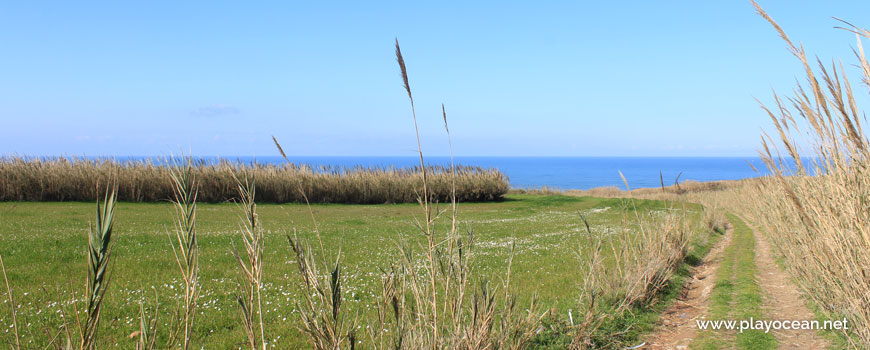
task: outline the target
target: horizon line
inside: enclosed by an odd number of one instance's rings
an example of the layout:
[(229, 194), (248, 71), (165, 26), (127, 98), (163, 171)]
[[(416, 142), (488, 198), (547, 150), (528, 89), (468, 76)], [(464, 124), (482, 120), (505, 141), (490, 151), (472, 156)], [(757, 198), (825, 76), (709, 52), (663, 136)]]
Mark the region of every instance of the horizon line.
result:
[[(761, 155), (754, 155), (453, 155), (456, 158), (464, 157), (469, 158), (761, 158)], [(176, 155), (96, 155), (79, 154), (43, 155), (11, 154), (0, 154), (0, 158), (12, 158), (16, 157), (25, 158), (48, 158), (71, 157), (102, 158), (156, 158), (172, 156)], [(414, 154), (412, 155), (287, 155), (288, 158), (315, 158), (319, 157), (328, 158), (416, 158), (420, 156)], [(265, 158), (272, 157), (283, 158), (280, 154), (273, 155), (192, 155), (193, 157), (208, 158)], [(430, 157), (447, 158), (451, 157), (451, 155), (424, 155), (424, 158)], [(187, 155), (178, 155), (176, 156), (189, 156)]]

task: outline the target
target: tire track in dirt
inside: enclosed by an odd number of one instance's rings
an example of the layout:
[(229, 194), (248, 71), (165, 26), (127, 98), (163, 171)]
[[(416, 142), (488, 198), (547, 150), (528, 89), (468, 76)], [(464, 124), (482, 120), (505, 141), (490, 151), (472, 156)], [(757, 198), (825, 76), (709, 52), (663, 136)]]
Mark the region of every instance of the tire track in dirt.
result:
[(733, 229), (728, 229), (725, 235), (710, 251), (704, 258), (701, 264), (692, 268), (692, 277), (684, 286), (681, 294), (667, 310), (663, 312), (655, 332), (646, 337), (646, 344), (640, 349), (686, 349), (697, 334), (696, 320), (704, 316), (709, 308), (709, 298), (715, 284), (716, 274), (720, 264), (724, 250), (732, 243)]
[[(800, 320), (815, 320), (815, 315), (807, 307), (796, 285), (792, 283), (788, 274), (777, 265), (766, 237), (749, 224), (755, 236), (756, 244), (756, 263), (758, 274), (758, 281), (763, 293), (764, 310), (765, 318), (769, 320)], [(825, 349), (830, 347), (830, 343), (814, 330), (771, 330), (779, 344), (779, 349)]]

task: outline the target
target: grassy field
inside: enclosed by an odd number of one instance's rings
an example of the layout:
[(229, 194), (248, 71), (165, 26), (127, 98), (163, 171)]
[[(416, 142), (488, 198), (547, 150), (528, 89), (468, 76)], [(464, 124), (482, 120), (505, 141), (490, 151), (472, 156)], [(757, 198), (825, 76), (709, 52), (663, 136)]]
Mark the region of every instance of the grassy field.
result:
[[(502, 202), (459, 204), (462, 231), (472, 230), (479, 241), (476, 254), (478, 272), (494, 281), (503, 279), (511, 243), (516, 242), (512, 284), (522, 306), (535, 294), (562, 317), (575, 305), (581, 281), (579, 252), (588, 241), (581, 214), (587, 217), (594, 232), (606, 236), (631, 222), (634, 208), (640, 211), (665, 211), (671, 204), (654, 201), (557, 196), (510, 195)], [(55, 330), (63, 313), (72, 309), (56, 300), (69, 300), (68, 292), (84, 284), (86, 233), (95, 204), (76, 202), (0, 202), (0, 253), (4, 257), (17, 303), (25, 343), (43, 343), (47, 332)], [(162, 306), (159, 312), (168, 314), (179, 297), (180, 281), (166, 230), (172, 228), (173, 209), (169, 203), (123, 203), (118, 203), (111, 286), (105, 301), (101, 342), (107, 345), (124, 345), (128, 335), (138, 329), (139, 301), (147, 300), (146, 309), (157, 298)], [(397, 242), (404, 237), (417, 238), (412, 218), (420, 209), (414, 204), (372, 205), (319, 204), (312, 206), (328, 251), (342, 247), (346, 278), (344, 294), (351, 309), (366, 315), (380, 287), (380, 271), (393, 261)], [(238, 312), (234, 294), (237, 290), (239, 277), (230, 249), (233, 244), (239, 245), (238, 210), (233, 203), (200, 205), (198, 220), (202, 290), (195, 338), (208, 343), (210, 348), (234, 347), (245, 340), (238, 326)], [(264, 314), (268, 339), (279, 348), (304, 344), (305, 340), (296, 329), (298, 320), (294, 312), (299, 291), (292, 253), (285, 236), (296, 228), (301, 237), (312, 237), (312, 223), (305, 206), (296, 204), (274, 205), (259, 205), (259, 216), (266, 233)], [(449, 230), (448, 217), (437, 220), (438, 230)], [(8, 308), (0, 321), (7, 329), (10, 323)], [(695, 217), (700, 211), (699, 207), (689, 207)]]

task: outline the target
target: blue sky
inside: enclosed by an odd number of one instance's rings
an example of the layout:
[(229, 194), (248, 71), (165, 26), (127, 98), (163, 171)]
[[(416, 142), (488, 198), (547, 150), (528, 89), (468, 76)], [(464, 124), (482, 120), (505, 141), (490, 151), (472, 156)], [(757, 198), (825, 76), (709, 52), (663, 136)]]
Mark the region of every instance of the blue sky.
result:
[[(752, 97), (770, 102), (771, 88), (787, 93), (802, 70), (769, 25), (756, 15), (748, 1), (440, 2), (155, 2), (5, 2), (0, 9), (0, 153), (35, 155), (164, 155), (183, 148), (197, 155), (276, 156), (270, 137), (275, 134), (292, 155), (411, 155), (416, 145), (407, 101), (394, 58), (393, 39), (400, 38), (417, 104), (424, 149), (429, 155), (447, 155), (447, 144), (441, 123), (440, 103), (446, 104), (457, 155), (538, 156), (754, 156), (761, 128), (771, 125)], [(832, 15), (860, 23), (870, 10), (868, 1), (761, 1), (762, 6), (797, 40), (823, 59), (842, 58), (845, 64), (853, 63), (854, 36), (836, 28)]]

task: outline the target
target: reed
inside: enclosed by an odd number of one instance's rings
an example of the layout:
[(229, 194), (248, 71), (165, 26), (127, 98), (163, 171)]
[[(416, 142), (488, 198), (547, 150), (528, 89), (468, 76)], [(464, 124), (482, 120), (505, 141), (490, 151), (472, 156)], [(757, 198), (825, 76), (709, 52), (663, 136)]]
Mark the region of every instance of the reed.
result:
[[(160, 303), (156, 296), (156, 291), (155, 289), (154, 310), (150, 316), (146, 311), (144, 302), (139, 302), (139, 330), (129, 335), (128, 338), (132, 339), (136, 339), (136, 350), (152, 350), (157, 348), (157, 341), (158, 337), (157, 332), (159, 319), (158, 316), (160, 309)], [(170, 346), (172, 342), (172, 336), (170, 336)]]
[[(625, 347), (622, 340), (627, 329), (613, 326), (628, 323), (630, 329), (632, 323), (629, 319), (634, 310), (646, 308), (654, 304), (661, 295), (662, 291), (672, 283), (674, 276), (686, 259), (689, 244), (697, 236), (684, 208), (672, 207), (665, 212), (644, 212), (635, 208), (634, 220), (625, 220), (615, 233), (595, 232), (585, 217), (581, 217), (587, 232), (588, 244), (581, 248), (579, 265), (581, 285), (578, 308), (578, 322), (574, 322), (573, 316), (569, 316), (572, 338), (569, 349), (576, 350)], [(634, 200), (628, 200), (625, 205), (635, 206)]]
[[(504, 282), (500, 288), (491, 286), (487, 279), (477, 275), (473, 258), (474, 236), (470, 228), (466, 235), (458, 235), (455, 191), (451, 191), (451, 223), (449, 231), (439, 234), (433, 220), (440, 214), (433, 206), (418, 126), (412, 91), (410, 87), (407, 68), (399, 44), (396, 39), (396, 57), (409, 100), (416, 133), (421, 176), (419, 203), (421, 216), (415, 218), (418, 233), (423, 242), (415, 248), (409, 238), (400, 242), (398, 250), (401, 257), (382, 277), (382, 296), (374, 331), (369, 337), (378, 348), (419, 349), (520, 349), (527, 346), (540, 320), (534, 301), (521, 313), (510, 290), (511, 258), (507, 268)], [(448, 138), (450, 138), (446, 110), (442, 104), (442, 114)], [(451, 173), (456, 180), (455, 166), (451, 165)], [(472, 288), (471, 281), (477, 282), (477, 288)]]
[[(297, 304), (302, 323), (301, 329), (308, 337), (313, 349), (320, 350), (336, 350), (346, 348), (353, 349), (357, 342), (355, 332), (355, 320), (349, 317), (343, 305), (342, 285), (343, 281), (343, 275), (341, 271), (341, 249), (337, 252), (334, 264), (328, 265), (324, 262), (318, 262), (310, 245), (304, 243), (295, 235), (287, 237), (295, 257), (306, 293)], [(328, 266), (328, 273), (320, 272), (320, 266)], [(321, 257), (326, 257), (322, 250)]]
[(12, 325), (14, 338), (14, 342), (10, 344), (10, 348), (17, 350), (21, 350), (21, 343), (20, 336), (18, 328), (17, 315), (16, 305), (12, 291), (9, 282), (7, 275), (5, 264), (3, 261), (2, 256), (0, 256), (0, 269), (2, 269), (5, 284), (7, 293), (7, 301), (9, 302), (12, 320)]
[(196, 220), (198, 185), (191, 158), (186, 158), (186, 164), (174, 164), (171, 168), (171, 177), (174, 195), (172, 200), (175, 210), (175, 237), (169, 239), (184, 287), (183, 299), (178, 311), (179, 319), (175, 322), (176, 328), (170, 330), (169, 343), (174, 345), (176, 340), (180, 340), (182, 350), (189, 350), (196, 316), (197, 301), (200, 292), (199, 273), (199, 253)]
[[(276, 203), (295, 202), (302, 203), (306, 202), (299, 190), (301, 186), (311, 203), (340, 203), (359, 204), (416, 203), (422, 175), (419, 166), (410, 168), (318, 167), (289, 163), (279, 165), (258, 163), (244, 164), (223, 160), (216, 162), (192, 161), (191, 176), (196, 178), (199, 186), (197, 201), (210, 203), (230, 201), (236, 197), (236, 184), (232, 174), (246, 172), (257, 178), (258, 201)], [(0, 201), (92, 201), (99, 196), (92, 183), (115, 178), (118, 183), (117, 200), (142, 202), (165, 201), (174, 198), (174, 184), (169, 180), (172, 175), (172, 160), (118, 161), (107, 159), (11, 157), (0, 158)], [(498, 170), (469, 166), (448, 167), (438, 166), (426, 166), (428, 190), (433, 201), (450, 202), (454, 184), (458, 201), (499, 201), (509, 189), (508, 178)], [(454, 169), (457, 177), (452, 181)]]
[[(870, 213), (866, 199), (870, 194), (870, 154), (867, 138), (863, 130), (864, 114), (859, 110), (846, 69), (839, 63), (824, 64), (818, 58), (812, 65), (802, 45), (794, 43), (780, 26), (758, 4), (753, 3), (761, 16), (771, 24), (803, 67), (807, 83), (798, 85), (791, 97), (783, 99), (774, 93), (774, 106), (761, 105), (774, 123), (777, 139), (764, 134), (761, 153), (773, 175), (753, 184), (737, 188), (724, 194), (731, 197), (727, 202), (761, 227), (769, 237), (776, 252), (784, 258), (787, 269), (803, 290), (828, 318), (848, 318), (850, 330), (845, 332), (846, 345), (852, 348), (867, 348), (870, 344), (870, 303), (866, 291), (870, 278)], [(864, 54), (861, 41), (870, 37), (870, 31), (843, 22), (845, 29), (857, 37), (856, 57), (859, 77), (866, 83), (870, 80), (870, 66)]]
[(250, 176), (246, 174), (241, 178), (236, 178), (239, 196), (238, 204), (241, 215), (239, 229), (244, 249), (244, 256), (233, 246), (231, 251), (237, 262), (242, 280), (241, 286), (242, 292), (236, 297), (239, 306), (243, 329), (247, 338), (250, 349), (255, 350), (259, 349), (266, 350), (266, 345), (262, 306), (264, 234), (260, 225), (255, 201), (256, 187)]
[(99, 324), (103, 301), (109, 282), (109, 268), (112, 246), (112, 237), (114, 222), (116, 198), (114, 189), (107, 190), (102, 205), (97, 200), (96, 220), (91, 226), (88, 237), (88, 270), (86, 290), (86, 306), (84, 324), (80, 325), (81, 335), (81, 343), (80, 348), (84, 350), (91, 350), (96, 348), (97, 337), (96, 336)]
[[(407, 69), (398, 41), (396, 41), (396, 55), (404, 86), (409, 98), (417, 139), (417, 150), (420, 162), (418, 182), (415, 188), (421, 216), (413, 218), (420, 236), (403, 238), (398, 244), (398, 261), (392, 262), (381, 278), (381, 295), (377, 304), (377, 315), (365, 329), (372, 349), (521, 349), (527, 346), (540, 320), (534, 302), (523, 312), (518, 312), (516, 300), (510, 292), (510, 268), (512, 261), (508, 263), (507, 276), (501, 289), (492, 287), (488, 281), (475, 273), (473, 256), (474, 236), (470, 230), (466, 236), (457, 233), (457, 183), (459, 172), (451, 159), (449, 186), (451, 224), (447, 233), (439, 233), (433, 222), (441, 214), (433, 203), (435, 195), (430, 192), (431, 168), (427, 168), (420, 140), (415, 107)], [(334, 264), (329, 264), (318, 232), (322, 262), (315, 259), (312, 249), (295, 237), (289, 238), (306, 292), (300, 307), (304, 331), (315, 349), (333, 350), (341, 348), (346, 341), (352, 350), (358, 341), (346, 311), (342, 308), (340, 250)], [(442, 105), (442, 118), (449, 138), (446, 108)], [(332, 272), (325, 275), (319, 266)], [(470, 285), (471, 281), (477, 281), (477, 289)]]

